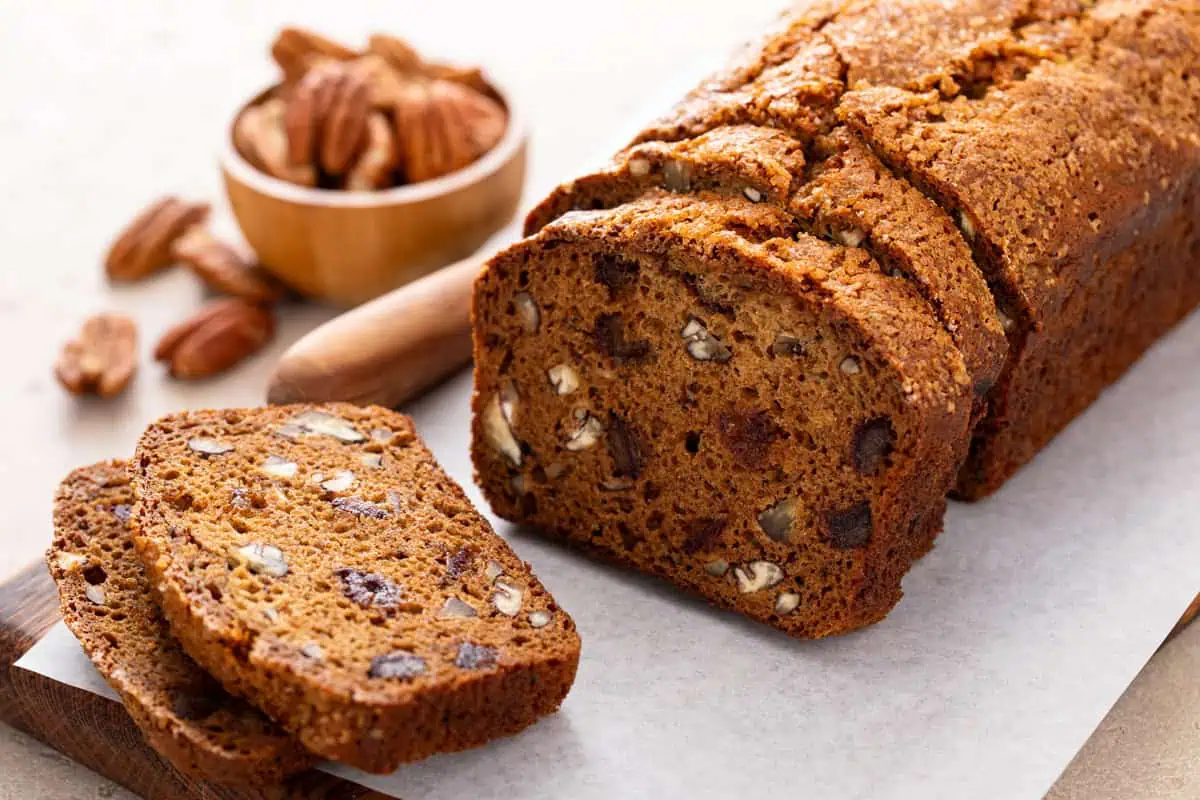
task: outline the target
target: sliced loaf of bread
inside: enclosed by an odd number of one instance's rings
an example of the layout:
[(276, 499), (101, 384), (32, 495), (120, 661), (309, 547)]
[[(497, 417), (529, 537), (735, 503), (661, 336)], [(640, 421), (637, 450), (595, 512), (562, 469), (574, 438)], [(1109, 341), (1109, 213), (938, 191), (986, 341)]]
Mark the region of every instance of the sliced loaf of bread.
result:
[(405, 416), (384, 409), (332, 404), (180, 413), (153, 423), (141, 438), (131, 472), (137, 497), (132, 520), (144, 566), (160, 591), (163, 609), (183, 647), (230, 690), (243, 695), (297, 736), (310, 750), (371, 772), (385, 772), (437, 752), (465, 749), (520, 730), (559, 707), (574, 680), (580, 644), (572, 621), (523, 563), (472, 507), (460, 487), (442, 471)]
[(899, 600), (903, 575), (941, 528), (944, 497), (965, 454), (974, 392), (963, 357), (912, 281), (884, 270), (866, 251), (807, 235), (788, 211), (726, 194), (650, 193), (610, 210), (570, 212), (492, 260), (476, 282), (473, 310), (476, 364), (472, 453), (480, 485), (497, 513), (693, 590), (718, 604), (806, 638), (842, 633), (878, 620)]
[(316, 760), (261, 713), (228, 694), (178, 647), (153, 600), (140, 563), (134, 552), (128, 524), (133, 498), (124, 462), (113, 461), (76, 469), (62, 482), (56, 495), (54, 510), (55, 538), (47, 554), (48, 567), (59, 589), (63, 618), (105, 679), (116, 690), (150, 745), (186, 775), (230, 785), (269, 785), (311, 765)]

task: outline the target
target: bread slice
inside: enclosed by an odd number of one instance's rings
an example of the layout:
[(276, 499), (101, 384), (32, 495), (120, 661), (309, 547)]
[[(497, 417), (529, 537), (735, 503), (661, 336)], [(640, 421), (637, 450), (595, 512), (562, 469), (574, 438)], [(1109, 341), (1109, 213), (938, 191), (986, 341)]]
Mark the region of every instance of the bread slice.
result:
[(55, 538), (46, 556), (49, 569), (58, 586), (63, 618), (102, 675), (117, 692), (150, 745), (182, 772), (195, 777), (228, 785), (255, 786), (274, 783), (315, 763), (315, 758), (258, 711), (229, 695), (180, 649), (151, 597), (150, 589), (134, 549), (128, 526), (133, 497), (124, 462), (112, 461), (76, 469), (62, 482), (56, 494), (54, 509)]
[(132, 523), (146, 569), (160, 589), (163, 609), (183, 647), (229, 689), (248, 698), (319, 754), (378, 774), (437, 752), (465, 749), (522, 729), (557, 708), (573, 683), (580, 644), (572, 621), (523, 563), (472, 507), (461, 489), (442, 471), (405, 416), (384, 409), (329, 405), (177, 413), (151, 424), (139, 441), (131, 474), (138, 499)]
[(688, 588), (724, 606), (806, 638), (844, 632), (881, 619), (899, 598), (901, 577), (940, 529), (945, 495), (966, 452), (974, 391), (962, 355), (911, 282), (885, 271), (861, 249), (830, 243), (800, 232), (791, 213), (736, 197), (663, 193), (603, 211), (573, 211), (492, 260), (476, 284), (474, 307), (476, 383), (472, 453), (480, 484), (496, 512)]
[(986, 410), (982, 400), (999, 376), (1008, 348), (992, 294), (973, 261), (971, 251), (951, 217), (902, 178), (892, 175), (855, 134), (843, 127), (836, 128), (805, 149), (803, 142), (780, 130), (749, 125), (717, 127), (692, 139), (669, 142), (649, 141), (625, 149), (606, 168), (561, 185), (528, 214), (524, 232), (530, 236), (568, 211), (613, 208), (656, 188), (679, 193), (709, 193), (767, 204), (791, 212), (800, 230), (836, 243), (862, 248), (888, 272), (908, 279), (929, 305), (962, 354), (976, 390), (978, 411)]

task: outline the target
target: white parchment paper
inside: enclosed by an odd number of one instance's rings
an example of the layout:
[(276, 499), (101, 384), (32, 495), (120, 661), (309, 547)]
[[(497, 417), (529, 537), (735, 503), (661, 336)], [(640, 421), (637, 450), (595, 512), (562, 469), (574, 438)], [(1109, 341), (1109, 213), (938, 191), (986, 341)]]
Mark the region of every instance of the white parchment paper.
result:
[[(596, 563), (503, 523), (496, 524), (577, 621), (585, 645), (578, 681), (560, 712), (521, 735), (471, 752), (435, 757), (382, 778), (333, 767), (340, 774), (405, 800), (473, 798), (716, 798), (782, 796), (805, 798), (1039, 798), (1155, 649), (1200, 585), (1200, 543), (1194, 518), (1200, 505), (1200, 376), (1200, 317), (1194, 317), (1160, 345), (995, 498), (977, 505), (953, 504), (939, 544), (905, 580), (906, 598), (885, 622), (859, 634), (818, 642), (800, 642), (683, 596), (661, 583)], [(482, 506), (467, 456), (469, 375), (464, 374), (410, 409), (443, 465)], [(23, 657), (19, 666), (92, 691), (104, 688), (76, 643), (61, 626)]]
[[(1200, 542), (1195, 523), (1200, 501), (1200, 319), (1195, 316), (1161, 344), (996, 497), (977, 505), (952, 504), (943, 537), (905, 581), (906, 598), (886, 621), (866, 631), (834, 640), (802, 643), (689, 598), (654, 580), (602, 565), (492, 519), (577, 622), (585, 646), (577, 683), (560, 712), (520, 735), (471, 752), (435, 757), (382, 778), (331, 765), (328, 770), (403, 800), (682, 798), (696, 800), (782, 796), (807, 800), (1013, 800), (1040, 798), (1161, 641), (1200, 586)], [(467, 449), (470, 376), (465, 373), (407, 410), (445, 468), (486, 509), (472, 482)], [(115, 699), (61, 623), (23, 657), (17, 666)], [(615, 135), (605, 154), (707, 71), (710, 61), (683, 72)], [(730, 40), (761, 25), (747, 18)]]

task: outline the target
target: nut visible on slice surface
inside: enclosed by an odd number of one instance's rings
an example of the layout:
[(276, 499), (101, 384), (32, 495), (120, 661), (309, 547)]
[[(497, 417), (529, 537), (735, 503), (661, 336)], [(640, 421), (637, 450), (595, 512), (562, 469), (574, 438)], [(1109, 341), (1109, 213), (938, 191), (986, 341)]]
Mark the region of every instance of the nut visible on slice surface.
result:
[(788, 497), (760, 513), (757, 518), (760, 526), (770, 539), (787, 544), (790, 540), (790, 532), (795, 520), (798, 501), (793, 497)]
[(777, 596), (774, 607), (775, 612), (782, 615), (791, 613), (798, 607), (801, 599), (799, 593), (789, 592), (783, 592)]
[(516, 616), (520, 610), (523, 598), (523, 592), (515, 586), (501, 579), (497, 579), (494, 583), (495, 591), (491, 599), (492, 603), (499, 612), (507, 616)]
[(257, 542), (253, 542), (240, 548), (236, 551), (238, 555), (246, 564), (247, 568), (256, 573), (268, 575), (274, 577), (285, 577), (289, 571), (287, 560), (280, 548), (271, 545)]
[(722, 342), (709, 332), (706, 326), (697, 317), (691, 317), (680, 332), (688, 354), (697, 361), (706, 361), (727, 362), (731, 357), (731, 351)]
[(296, 476), (298, 469), (298, 464), (276, 455), (270, 455), (263, 463), (260, 468), (264, 472), (274, 477), (283, 478), (290, 478)]
[(474, 608), (456, 596), (451, 596), (445, 601), (438, 614), (439, 617), (447, 618), (456, 617), (465, 618), (476, 617), (477, 613)]
[(575, 411), (576, 427), (569, 435), (565, 445), (566, 449), (573, 452), (578, 452), (590, 449), (596, 444), (604, 433), (604, 427), (598, 418), (583, 410)]
[(190, 228), (205, 221), (211, 211), (208, 203), (191, 203), (172, 196), (165, 196), (146, 207), (122, 232), (111, 246), (106, 258), (105, 267), (109, 279), (115, 281), (137, 281), (173, 264), (172, 246), (177, 238)]
[(533, 297), (527, 293), (521, 292), (514, 296), (514, 306), (524, 328), (528, 333), (537, 333), (540, 327), (540, 311)]
[(218, 239), (201, 226), (195, 226), (176, 241), (171, 249), (174, 257), (189, 268), (211, 289), (220, 293), (263, 303), (278, 300), (282, 294), (282, 286), (264, 271), (254, 265), (236, 248)]
[(233, 445), (208, 438), (192, 438), (187, 443), (188, 447), (193, 451), (206, 456), (220, 455), (234, 451)]
[(740, 593), (747, 594), (761, 591), (776, 585), (784, 579), (784, 572), (779, 566), (771, 562), (763, 560), (758, 560), (734, 567), (733, 571)]
[(106, 398), (118, 395), (129, 385), (136, 371), (136, 355), (137, 331), (133, 321), (126, 316), (115, 314), (101, 314), (89, 318), (84, 324), (78, 337), (65, 344), (55, 366), (55, 374), (61, 385), (74, 395), (93, 394)]
[(482, 415), (482, 424), (484, 435), (493, 448), (516, 466), (520, 466), (522, 462), (522, 454), (520, 444), (516, 439), (512, 429), (512, 423), (518, 401), (514, 387), (507, 383), (487, 404)]
[(579, 388), (580, 384), (579, 374), (569, 365), (564, 363), (549, 368), (547, 376), (557, 395), (563, 396), (571, 394)]
[(277, 431), (278, 434), (294, 439), (306, 435), (324, 435), (350, 443), (362, 442), (366, 438), (349, 421), (335, 415), (315, 410), (306, 410), (294, 416)]
[(262, 348), (274, 334), (274, 316), (269, 309), (239, 298), (229, 298), (212, 302), (191, 318), (169, 330), (158, 343), (154, 355), (155, 359), (166, 364), (172, 376), (182, 379), (196, 379), (210, 376), (223, 371)]

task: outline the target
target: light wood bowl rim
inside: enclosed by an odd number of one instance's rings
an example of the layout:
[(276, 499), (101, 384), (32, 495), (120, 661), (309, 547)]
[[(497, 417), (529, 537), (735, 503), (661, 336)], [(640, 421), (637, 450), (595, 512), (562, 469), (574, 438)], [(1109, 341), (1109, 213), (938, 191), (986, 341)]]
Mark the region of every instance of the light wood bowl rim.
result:
[(243, 158), (234, 145), (233, 130), (242, 113), (281, 85), (274, 84), (256, 93), (240, 104), (226, 129), (219, 158), (222, 168), (230, 178), (259, 194), (301, 206), (339, 208), (373, 208), (415, 205), (458, 192), (491, 179), (520, 154), (527, 142), (528, 133), (524, 114), (508, 89), (495, 81), (492, 75), (485, 73), (485, 79), (498, 96), (508, 115), (506, 130), (500, 141), (487, 153), (469, 166), (439, 178), (377, 191), (350, 191), (299, 186), (262, 172)]

